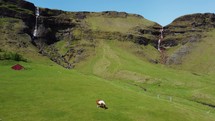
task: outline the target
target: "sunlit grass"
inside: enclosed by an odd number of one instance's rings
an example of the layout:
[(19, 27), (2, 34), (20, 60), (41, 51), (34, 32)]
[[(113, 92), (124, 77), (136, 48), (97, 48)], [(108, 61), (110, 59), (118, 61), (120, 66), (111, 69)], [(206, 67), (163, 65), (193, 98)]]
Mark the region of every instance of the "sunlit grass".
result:
[(129, 31), (131, 29), (137, 26), (146, 27), (154, 24), (154, 23), (150, 21), (143, 18), (133, 17), (135, 16), (129, 16), (125, 18), (119, 18), (121, 17), (116, 18), (108, 17), (104, 17), (98, 16), (100, 17), (88, 17), (86, 21), (88, 22), (93, 31), (94, 30), (98, 30), (114, 32), (120, 32), (125, 33)]
[[(12, 121), (29, 120), (27, 121), (44, 120), (50, 120), (54, 121), (63, 120), (69, 120), (84, 121), (88, 120), (123, 121), (144, 120), (149, 121), (153, 120), (160, 121), (168, 120), (189, 121), (193, 121), (197, 120), (206, 121), (214, 121), (214, 115), (205, 113), (207, 110), (200, 108), (196, 111), (196, 104), (188, 105), (171, 102), (151, 96), (149, 96), (141, 92), (138, 92), (128, 86), (122, 84), (117, 82), (109, 81), (103, 79), (96, 76), (82, 74), (74, 70), (68, 70), (56, 65), (46, 65), (34, 63), (19, 63), (28, 68), (20, 71), (13, 71), (10, 67), (17, 62), (12, 61), (10, 62), (0, 62), (1, 67), (0, 70), (1, 74), (0, 87), (0, 100), (1, 104), (0, 117), (3, 120)], [(96, 99), (104, 99), (110, 109), (106, 110), (97, 108), (95, 102)]]

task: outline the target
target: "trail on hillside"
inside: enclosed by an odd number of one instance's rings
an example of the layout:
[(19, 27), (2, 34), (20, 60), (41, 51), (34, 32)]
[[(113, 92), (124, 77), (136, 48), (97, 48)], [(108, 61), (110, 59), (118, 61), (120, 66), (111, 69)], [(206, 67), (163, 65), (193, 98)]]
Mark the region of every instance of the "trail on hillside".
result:
[(100, 42), (99, 40), (99, 51), (101, 52), (97, 52), (101, 54), (99, 54), (99, 58), (100, 59), (96, 60), (96, 62), (93, 68), (93, 73), (100, 76), (104, 77), (108, 77), (112, 76), (112, 73), (116, 72), (121, 64), (120, 60), (116, 53), (112, 50), (108, 44), (106, 44), (105, 40), (101, 40)]
[[(119, 56), (123, 56), (119, 54), (122, 54), (113, 48), (109, 43), (104, 40), (103, 40), (99, 42), (99, 49), (98, 50), (100, 54), (97, 55), (99, 59), (97, 59), (93, 68), (93, 73), (96, 75), (106, 78), (115, 79), (126, 80), (130, 80), (140, 82), (144, 82), (147, 78), (148, 80), (149, 76), (146, 76), (141, 73), (135, 72), (137, 71), (132, 71), (128, 69), (125, 69), (126, 65), (126, 60)], [(131, 66), (132, 65), (127, 65), (127, 66)]]
[[(193, 100), (196, 96), (199, 100), (199, 93), (203, 98), (202, 93), (207, 94), (201, 91), (193, 92), (193, 90), (203, 88), (211, 85), (205, 82), (203, 77), (194, 75), (192, 73), (182, 72), (184, 71), (173, 70), (169, 68), (165, 68), (165, 67), (159, 64), (157, 65), (151, 64), (146, 61), (142, 60), (132, 53), (124, 49), (124, 46), (121, 41), (103, 40), (98, 40), (96, 48), (96, 54), (83, 65), (79, 70), (84, 69), (82, 70), (87, 70), (87, 74), (92, 74), (105, 79), (110, 80), (114, 80), (134, 86), (138, 87), (140, 89), (144, 89), (151, 94), (156, 96), (157, 94), (162, 95), (171, 95), (175, 99), (176, 97), (183, 98), (189, 100)], [(133, 47), (132, 44), (128, 46)], [(209, 92), (211, 89), (209, 87)]]

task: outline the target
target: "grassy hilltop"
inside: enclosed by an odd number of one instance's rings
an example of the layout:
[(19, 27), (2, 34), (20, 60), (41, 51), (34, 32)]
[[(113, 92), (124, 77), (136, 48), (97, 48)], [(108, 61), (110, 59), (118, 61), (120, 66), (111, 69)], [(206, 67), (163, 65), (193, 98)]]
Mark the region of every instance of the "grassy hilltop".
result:
[[(121, 12), (108, 11), (99, 13), (89, 12), (67, 12), (40, 8), (40, 15), (38, 19), (38, 36), (32, 40), (35, 20), (34, 14), (35, 6), (32, 4), (24, 1), (2, 0), (0, 4), (0, 29), (0, 117), (0, 121), (86, 121), (191, 121), (215, 121), (215, 91), (214, 87), (215, 69), (214, 47), (215, 29), (214, 14), (201, 14), (189, 15), (178, 18), (172, 23), (164, 28), (164, 39), (161, 45), (164, 49), (166, 59), (162, 61), (161, 54), (157, 49), (157, 41), (159, 37), (161, 26), (138, 15)], [(96, 107), (96, 99), (103, 99), (106, 103), (109, 109), (106, 110)], [(18, 63), (22, 65), (26, 68), (20, 71), (12, 70), (10, 67)]]

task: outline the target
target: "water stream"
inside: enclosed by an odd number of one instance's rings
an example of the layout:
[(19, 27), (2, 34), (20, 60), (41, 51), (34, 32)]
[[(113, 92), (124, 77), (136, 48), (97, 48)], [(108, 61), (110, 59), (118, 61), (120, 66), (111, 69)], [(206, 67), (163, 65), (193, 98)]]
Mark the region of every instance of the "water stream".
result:
[(37, 23), (38, 19), (39, 15), (40, 15), (39, 11), (39, 7), (36, 7), (35, 13), (36, 17), (35, 28), (34, 29), (33, 36), (36, 37), (37, 37), (37, 32), (38, 34), (37, 30), (38, 32), (38, 21)]
[(160, 51), (161, 53), (162, 49), (161, 51), (161, 46), (160, 46), (163, 39), (163, 30), (164, 32), (163, 28), (163, 26), (161, 30), (160, 28), (160, 37), (158, 41), (158, 51)]

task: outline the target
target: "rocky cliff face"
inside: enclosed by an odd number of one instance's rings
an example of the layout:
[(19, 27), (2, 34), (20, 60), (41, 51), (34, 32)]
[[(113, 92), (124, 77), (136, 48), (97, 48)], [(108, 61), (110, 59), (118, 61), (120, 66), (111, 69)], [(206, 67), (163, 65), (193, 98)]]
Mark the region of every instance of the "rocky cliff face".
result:
[(205, 32), (209, 31), (215, 28), (215, 14), (210, 13), (206, 13), (204, 14), (197, 14), (187, 15), (180, 17), (176, 19), (170, 24), (169, 25), (164, 27), (165, 31), (164, 32), (164, 41), (162, 42), (162, 46), (165, 48), (170, 48), (175, 46), (179, 46), (179, 48), (175, 51), (169, 55), (168, 56), (168, 60), (167, 58), (166, 64), (170, 65), (173, 64), (181, 64), (182, 62), (182, 58), (191, 52), (194, 46), (198, 41), (199, 43), (201, 39), (205, 37), (204, 31)]
[[(71, 68), (78, 62), (82, 59), (91, 55), (87, 52), (88, 49), (93, 50), (96, 45), (96, 41), (99, 39), (113, 40), (128, 41), (132, 41), (139, 44), (146, 45), (150, 44), (156, 47), (156, 40), (159, 33), (159, 29), (161, 26), (155, 23), (150, 26), (137, 26), (135, 25), (129, 26), (125, 29), (129, 29), (125, 32), (121, 32), (121, 28), (117, 27), (118, 31), (98, 30), (94, 30), (88, 21), (89, 18), (102, 18), (111, 20), (116, 21), (114, 24), (120, 23), (121, 21), (129, 25), (126, 19), (131, 19), (133, 20), (138, 19), (140, 21), (145, 19), (141, 16), (133, 14), (128, 14), (124, 12), (107, 11), (99, 13), (89, 12), (66, 12), (59, 10), (54, 10), (42, 8), (39, 9), (40, 16), (37, 19), (37, 36), (33, 38), (33, 33), (35, 26), (36, 21), (36, 17), (35, 12), (36, 8), (33, 4), (26, 1), (20, 0), (2, 0), (0, 4), (0, 8), (1, 12), (0, 15), (3, 19), (9, 17), (19, 19), (25, 23), (24, 32), (32, 38), (31, 42), (38, 48), (39, 53), (49, 57), (53, 61), (67, 68)], [(57, 42), (65, 44), (66, 49), (61, 51), (58, 46)], [(77, 42), (82, 40), (87, 41), (88, 44), (81, 44)], [(119, 22), (115, 20), (120, 19)], [(102, 24), (97, 26), (103, 26)]]
[[(16, 29), (12, 30), (16, 33), (19, 33), (18, 31), (22, 31), (24, 35), (26, 33), (29, 37), (22, 40), (22, 42), (17, 40), (18, 39), (14, 40), (15, 42), (19, 44), (26, 40), (28, 44), (29, 43), (31, 42), (39, 49), (38, 51), (42, 54), (47, 56), (52, 60), (65, 67), (67, 67), (71, 68), (71, 64), (66, 61), (65, 60), (58, 52), (57, 54), (56, 48), (53, 48), (52, 44), (60, 40), (64, 36), (68, 35), (69, 33), (69, 29), (73, 28), (75, 26), (75, 22), (74, 24), (71, 19), (67, 18), (66, 15), (64, 17), (65, 12), (58, 10), (42, 9), (41, 7), (40, 11), (40, 15), (37, 20), (38, 27), (36, 39), (34, 36), (33, 38), (33, 32), (35, 28), (36, 18), (35, 12), (36, 8), (33, 4), (26, 1), (20, 0), (2, 0), (0, 4), (0, 8), (1, 12), (0, 14), (2, 21), (5, 17), (10, 19), (12, 23), (13, 18), (17, 19), (22, 22), (24, 22), (25, 23), (21, 25), (20, 30), (16, 30)], [(9, 36), (14, 34), (10, 31), (7, 31), (8, 35), (6, 39), (2, 38), (2, 42), (3, 43), (5, 43), (3, 41), (10, 41), (14, 38)], [(16, 34), (15, 38), (21, 38), (18, 36), (21, 34)], [(20, 23), (16, 22), (18, 23), (14, 23), (14, 27)], [(4, 45), (6, 49), (7, 44), (3, 44), (1, 44)], [(22, 48), (21, 45), (20, 48)]]
[[(19, 20), (17, 21), (25, 23), (17, 31), (17, 33), (22, 33), (25, 37), (25, 41), (37, 47), (39, 53), (48, 57), (55, 62), (67, 68), (72, 68), (77, 63), (91, 55), (90, 51), (94, 51), (97, 45), (97, 42), (101, 39), (109, 40), (130, 41), (145, 46), (150, 45), (156, 48), (160, 34), (160, 29), (162, 28), (159, 24), (149, 21), (138, 15), (130, 14), (123, 12), (107, 11), (99, 13), (91, 12), (67, 12), (59, 10), (53, 10), (44, 8), (40, 8), (39, 11), (40, 15), (37, 19), (37, 36), (33, 38), (33, 33), (35, 28), (36, 18), (35, 12), (36, 8), (33, 4), (22, 0), (0, 0), (1, 19), (3, 22), (5, 18), (14, 19), (14, 18)], [(209, 31), (215, 27), (215, 15), (209, 13), (205, 14), (196, 14), (183, 16), (178, 18), (169, 25), (164, 27), (164, 39), (160, 45), (168, 52), (169, 48), (179, 47), (179, 49), (167, 54), (165, 64), (171, 65), (172, 64), (181, 64), (182, 58), (188, 54), (193, 48), (192, 44), (200, 41), (204, 36), (203, 32)], [(1, 42), (12, 40), (9, 38), (2, 38)], [(22, 43), (21, 39), (19, 42), (18, 43)]]
[(1, 13), (0, 14), (1, 17), (10, 17), (19, 19), (23, 20), (28, 27), (28, 31), (25, 31), (29, 33), (27, 34), (30, 34), (30, 30), (33, 28), (35, 21), (34, 17), (35, 19), (34, 12), (35, 8), (34, 4), (31, 3), (26, 1), (20, 0), (1, 0), (0, 5), (0, 9)]
[(193, 41), (198, 40), (194, 38), (198, 38), (202, 35), (201, 32), (208, 31), (213, 28), (215, 27), (215, 23), (214, 18), (215, 20), (215, 14), (205, 13), (207, 14), (195, 14), (183, 16), (174, 20), (171, 24), (165, 27), (165, 31), (164, 36), (166, 36), (165, 43), (164, 41), (164, 46), (174, 46), (180, 44), (184, 44), (190, 41)]

